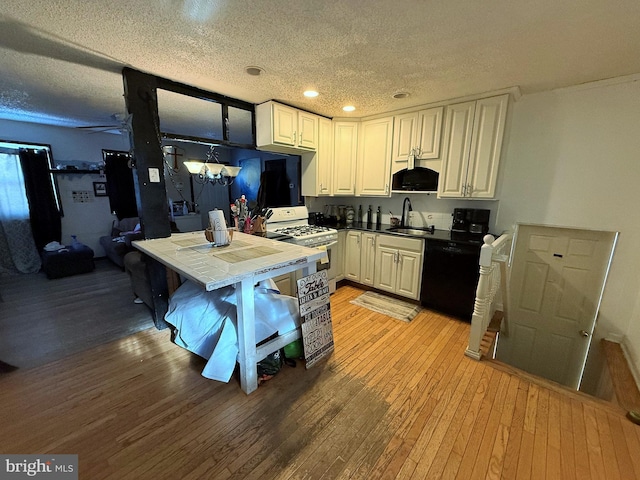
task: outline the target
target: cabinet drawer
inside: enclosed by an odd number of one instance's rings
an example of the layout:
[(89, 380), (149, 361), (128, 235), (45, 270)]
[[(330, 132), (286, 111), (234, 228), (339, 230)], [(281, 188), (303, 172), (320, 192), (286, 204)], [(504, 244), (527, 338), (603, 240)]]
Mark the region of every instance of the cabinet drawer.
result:
[(412, 251), (422, 253), (424, 249), (424, 240), (415, 238), (410, 238), (393, 235), (380, 234), (378, 238), (378, 245), (396, 249)]

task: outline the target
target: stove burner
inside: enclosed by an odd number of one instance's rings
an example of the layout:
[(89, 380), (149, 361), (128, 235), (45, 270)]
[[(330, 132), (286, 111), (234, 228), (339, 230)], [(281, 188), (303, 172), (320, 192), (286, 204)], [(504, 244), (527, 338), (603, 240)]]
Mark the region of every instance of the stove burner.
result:
[(281, 234), (289, 235), (295, 237), (302, 237), (319, 233), (332, 231), (328, 227), (313, 225), (299, 225), (301, 226), (296, 226), (277, 228), (274, 231)]

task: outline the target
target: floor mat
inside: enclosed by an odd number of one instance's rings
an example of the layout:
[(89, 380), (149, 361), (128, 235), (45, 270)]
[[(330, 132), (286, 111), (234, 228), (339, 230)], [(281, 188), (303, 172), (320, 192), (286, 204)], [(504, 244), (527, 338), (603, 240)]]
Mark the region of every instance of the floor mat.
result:
[(421, 307), (404, 301), (393, 298), (374, 292), (367, 291), (355, 299), (350, 301), (351, 303), (388, 316), (407, 322), (411, 321), (421, 309)]

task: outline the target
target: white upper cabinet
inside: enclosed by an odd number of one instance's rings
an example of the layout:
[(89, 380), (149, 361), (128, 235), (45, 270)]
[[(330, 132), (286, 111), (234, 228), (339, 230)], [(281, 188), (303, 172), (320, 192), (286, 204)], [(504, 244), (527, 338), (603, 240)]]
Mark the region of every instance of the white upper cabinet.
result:
[(336, 195), (355, 195), (357, 150), (358, 142), (358, 130), (359, 122), (338, 121), (333, 123), (334, 129), (333, 182), (333, 193)]
[(395, 116), (395, 129), (393, 145), (393, 162), (405, 162), (402, 168), (406, 168), (406, 163), (412, 155), (415, 160), (440, 159), (440, 151), (443, 111), (443, 107), (436, 107), (415, 112)]
[(319, 133), (317, 154), (318, 160), (318, 193), (321, 195), (329, 195), (333, 193), (332, 187), (333, 175), (333, 125), (331, 120), (321, 117), (319, 121), (318, 129)]
[(268, 150), (285, 153), (299, 153), (303, 151), (313, 151), (317, 149), (318, 143), (318, 116), (313, 114), (295, 109), (295, 108), (269, 101), (256, 106), (256, 144), (259, 149)]
[(442, 169), (440, 173), (438, 198), (494, 198), (509, 96), (509, 94), (447, 106), (445, 110), (443, 156)]
[(301, 156), (301, 166), (302, 170), (301, 181), (302, 195), (307, 196), (327, 196), (333, 194), (333, 128), (333, 124), (331, 120), (324, 117), (319, 117), (318, 122), (318, 146), (315, 153), (303, 153)]
[(294, 133), (294, 140), (297, 141), (297, 146), (304, 149), (313, 150), (317, 149), (318, 143), (318, 126), (319, 116), (303, 111), (298, 111), (298, 122), (297, 137)]
[(391, 192), (390, 186), (391, 174), (391, 159), (394, 117), (387, 117), (380, 119), (365, 121), (360, 124), (360, 138), (358, 143), (356, 196), (390, 196)]

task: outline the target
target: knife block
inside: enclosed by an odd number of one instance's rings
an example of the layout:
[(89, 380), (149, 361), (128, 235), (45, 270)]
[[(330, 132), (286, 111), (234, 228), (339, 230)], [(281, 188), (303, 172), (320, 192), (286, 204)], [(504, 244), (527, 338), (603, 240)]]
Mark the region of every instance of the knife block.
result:
[(252, 233), (265, 233), (266, 231), (266, 221), (265, 217), (259, 216), (257, 216), (252, 225)]

